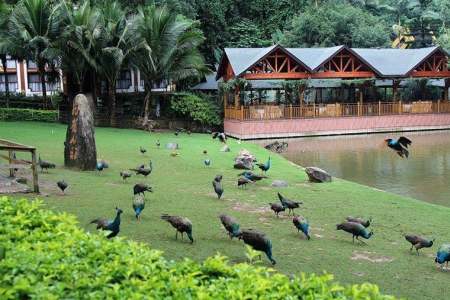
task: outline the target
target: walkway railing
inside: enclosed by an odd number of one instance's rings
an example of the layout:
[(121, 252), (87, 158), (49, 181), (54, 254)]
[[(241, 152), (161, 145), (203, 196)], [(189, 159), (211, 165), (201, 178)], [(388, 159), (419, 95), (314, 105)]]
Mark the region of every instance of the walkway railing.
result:
[(374, 102), (361, 104), (357, 103), (312, 104), (299, 106), (300, 105), (266, 105), (242, 106), (238, 108), (230, 107), (225, 107), (225, 119), (246, 120), (265, 120), (284, 119), (307, 118), (334, 117), (380, 116), (386, 115), (409, 114), (444, 113), (450, 113), (450, 102), (446, 101), (437, 101), (439, 102), (428, 101), (400, 102)]

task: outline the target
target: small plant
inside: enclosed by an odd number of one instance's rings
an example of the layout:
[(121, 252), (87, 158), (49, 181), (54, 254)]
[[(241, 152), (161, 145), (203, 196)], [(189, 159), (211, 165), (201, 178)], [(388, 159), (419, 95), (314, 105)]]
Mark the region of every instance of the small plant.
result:
[(262, 261), (261, 256), (261, 252), (255, 250), (251, 247), (247, 245), (245, 245), (246, 249), (246, 253), (245, 255), (249, 263), (250, 264), (255, 265), (253, 264), (261, 263)]

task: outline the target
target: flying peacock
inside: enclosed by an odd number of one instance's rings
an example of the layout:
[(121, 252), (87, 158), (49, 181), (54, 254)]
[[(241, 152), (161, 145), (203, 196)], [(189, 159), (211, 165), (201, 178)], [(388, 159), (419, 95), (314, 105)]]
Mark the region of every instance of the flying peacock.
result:
[(408, 146), (412, 144), (412, 141), (407, 138), (403, 136), (402, 136), (397, 140), (393, 139), (389, 138), (390, 139), (385, 139), (385, 141), (388, 147), (394, 150), (399, 156), (403, 158), (404, 157), (408, 158), (409, 154), (409, 151), (407, 150)]

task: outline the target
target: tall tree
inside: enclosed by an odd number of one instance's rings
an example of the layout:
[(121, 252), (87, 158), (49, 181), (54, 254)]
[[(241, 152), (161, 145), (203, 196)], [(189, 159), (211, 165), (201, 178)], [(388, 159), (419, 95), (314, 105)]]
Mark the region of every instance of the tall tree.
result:
[(10, 52), (11, 48), (9, 44), (5, 42), (8, 38), (8, 34), (7, 30), (8, 22), (9, 18), (10, 8), (3, 0), (0, 0), (0, 53), (0, 57), (4, 79), (5, 89), (6, 106), (9, 107), (9, 93), (10, 95), (9, 86), (9, 80), (7, 70), (7, 57)]
[(132, 21), (131, 25), (130, 36), (136, 42), (132, 43), (137, 46), (131, 58), (132, 63), (139, 69), (144, 79), (145, 86), (144, 123), (148, 123), (149, 111), (149, 106), (152, 99), (152, 88), (155, 83), (159, 83), (165, 80), (177, 81), (192, 76), (200, 75), (206, 69), (203, 58), (198, 49), (204, 38), (200, 30), (196, 27), (196, 23), (181, 16), (173, 13), (166, 7), (145, 6), (140, 8), (137, 14)]

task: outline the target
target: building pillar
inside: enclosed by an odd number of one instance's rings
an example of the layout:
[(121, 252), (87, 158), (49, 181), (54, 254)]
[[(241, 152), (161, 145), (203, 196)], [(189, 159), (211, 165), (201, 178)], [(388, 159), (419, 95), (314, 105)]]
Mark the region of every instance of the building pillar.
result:
[(444, 79), (445, 84), (444, 85), (444, 92), (443, 99), (444, 101), (448, 101), (449, 99), (449, 92), (450, 84), (450, 80), (449, 78), (445, 78), (447, 79)]
[(393, 102), (396, 102), (397, 100), (397, 96), (398, 88), (400, 83), (401, 82), (397, 80), (393, 80), (393, 86), (392, 84), (393, 92)]

